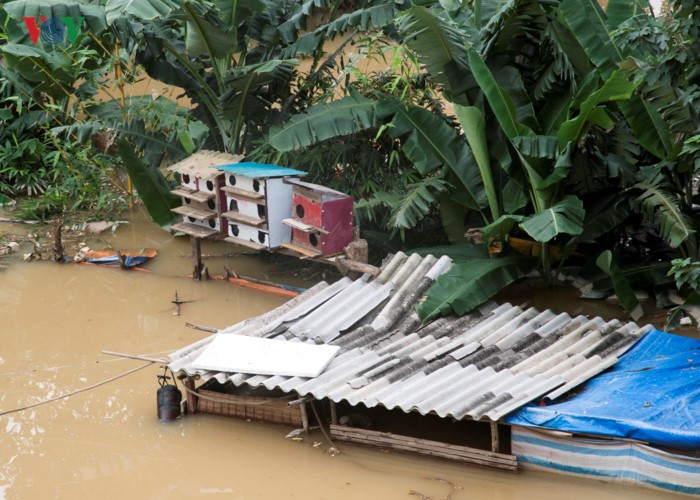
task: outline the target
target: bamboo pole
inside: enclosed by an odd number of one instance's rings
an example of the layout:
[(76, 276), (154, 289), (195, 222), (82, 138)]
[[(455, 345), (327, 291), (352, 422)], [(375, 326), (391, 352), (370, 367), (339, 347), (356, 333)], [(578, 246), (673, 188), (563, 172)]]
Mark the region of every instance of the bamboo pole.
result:
[(144, 356), (128, 354), (110, 351), (104, 350), (100, 352), (103, 354), (125, 358), (129, 359), (133, 359), (151, 362), (156, 363), (167, 364), (167, 361), (162, 359), (146, 357)]
[[(126, 125), (127, 119), (124, 86), (121, 62), (119, 54), (120, 46), (118, 40), (115, 45), (115, 55), (116, 59), (115, 64), (115, 73), (120, 93), (120, 97), (122, 109), (122, 116), (124, 124)], [(133, 186), (131, 178), (128, 174), (127, 177), (127, 189), (129, 197), (129, 208), (134, 209), (133, 192)]]

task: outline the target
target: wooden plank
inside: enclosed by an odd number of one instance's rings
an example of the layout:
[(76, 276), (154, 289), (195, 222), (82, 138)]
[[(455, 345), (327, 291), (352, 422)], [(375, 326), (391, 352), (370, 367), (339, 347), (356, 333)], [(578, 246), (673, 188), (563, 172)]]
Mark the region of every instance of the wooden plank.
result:
[(371, 446), (388, 448), (402, 451), (406, 451), (480, 465), (511, 471), (517, 471), (517, 458), (513, 455), (501, 454), (472, 448), (405, 436), (353, 428), (336, 425), (331, 425), (331, 436), (339, 440), (354, 442)]
[(287, 249), (303, 255), (309, 257), (316, 257), (321, 255), (321, 250), (314, 250), (303, 247), (289, 243), (281, 243), (280, 246)]
[(231, 186), (223, 186), (221, 190), (235, 198), (235, 197), (244, 198), (251, 200), (259, 204), (265, 204), (265, 198), (264, 194), (258, 193), (251, 191), (245, 190)]
[(269, 250), (269, 248), (264, 245), (254, 242), (233, 237), (230, 236), (223, 239), (225, 241), (250, 248), (257, 250)]
[(456, 447), (442, 443), (434, 442), (418, 439), (411, 441), (404, 439), (407, 436), (397, 436), (389, 434), (390, 437), (385, 437), (369, 436), (362, 434), (358, 435), (352, 432), (341, 435), (342, 431), (339, 431), (337, 438), (343, 440), (348, 440), (373, 446), (388, 446), (392, 443), (404, 447), (409, 447), (419, 453), (425, 450), (448, 454), (456, 459), (465, 460), (472, 459), (498, 466), (510, 467), (513, 463), (513, 459), (503, 459), (496, 457), (477, 453), (483, 451), (467, 447)]
[(242, 223), (251, 226), (256, 227), (267, 230), (268, 228), (267, 221), (263, 219), (260, 219), (246, 215), (240, 213), (236, 211), (229, 211), (221, 214), (226, 218), (233, 221)]
[(207, 238), (218, 234), (218, 230), (207, 228), (186, 222), (181, 222), (172, 225), (171, 230), (184, 233), (199, 238)]
[(344, 258), (339, 258), (335, 261), (339, 269), (344, 273), (348, 271), (355, 271), (363, 273), (367, 273), (373, 276), (377, 276), (381, 273), (381, 269), (375, 266), (368, 264)]
[(206, 210), (200, 209), (185, 205), (171, 209), (172, 212), (202, 220), (206, 220), (213, 219), (217, 217), (217, 213), (213, 211)]
[(295, 228), (303, 232), (308, 233), (318, 233), (326, 235), (331, 234), (324, 229), (311, 225), (304, 223), (301, 221), (292, 218), (282, 219), (282, 223), (290, 227)]
[(204, 203), (211, 199), (215, 198), (215, 193), (208, 193), (183, 187), (179, 187), (171, 191), (171, 194), (192, 200), (197, 202)]

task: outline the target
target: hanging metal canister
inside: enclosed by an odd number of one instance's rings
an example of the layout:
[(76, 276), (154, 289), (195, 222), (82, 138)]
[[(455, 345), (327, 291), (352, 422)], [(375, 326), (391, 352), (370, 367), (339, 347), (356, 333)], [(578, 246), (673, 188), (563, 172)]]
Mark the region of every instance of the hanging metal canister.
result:
[(167, 384), (170, 377), (163, 375), (158, 376), (160, 386), (157, 392), (157, 411), (158, 419), (162, 422), (166, 422), (171, 421), (181, 416), (181, 408), (182, 392), (174, 385)]

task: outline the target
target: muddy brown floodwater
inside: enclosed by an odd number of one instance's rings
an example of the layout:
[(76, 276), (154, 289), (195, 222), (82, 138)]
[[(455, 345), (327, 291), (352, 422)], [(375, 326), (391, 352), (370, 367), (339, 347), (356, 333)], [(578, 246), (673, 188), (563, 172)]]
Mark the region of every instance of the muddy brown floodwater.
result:
[[(284, 439), (290, 428), (207, 415), (189, 416), (164, 425), (156, 417), (157, 364), (147, 368), (97, 388), (48, 404), (0, 416), (0, 499), (31, 499), (35, 498), (168, 499), (216, 498), (383, 499), (435, 498), (500, 500), (521, 499), (643, 499), (668, 498), (666, 493), (529, 472), (513, 474), (392, 452), (388, 453), (340, 443), (341, 454), (333, 456), (324, 452), (329, 447), (317, 430), (301, 442)], [(176, 276), (190, 272), (188, 241), (175, 239), (140, 216), (118, 229), (115, 236), (87, 239), (93, 249), (109, 243), (115, 248), (158, 247), (161, 254), (147, 266), (151, 273), (110, 269), (95, 266), (2, 260), (8, 267), (0, 276), (0, 413), (87, 387), (140, 366), (143, 362), (102, 355), (102, 349), (161, 357), (208, 334), (184, 327), (185, 321), (219, 328), (279, 306), (285, 299), (215, 281), (197, 283)], [(279, 274), (278, 266), (255, 255), (207, 261), (217, 274), (225, 263), (241, 273), (309, 286), (300, 278)], [(229, 244), (205, 244), (204, 253), (227, 253), (239, 250)], [(175, 316), (171, 302), (175, 289), (184, 303), (181, 316)]]

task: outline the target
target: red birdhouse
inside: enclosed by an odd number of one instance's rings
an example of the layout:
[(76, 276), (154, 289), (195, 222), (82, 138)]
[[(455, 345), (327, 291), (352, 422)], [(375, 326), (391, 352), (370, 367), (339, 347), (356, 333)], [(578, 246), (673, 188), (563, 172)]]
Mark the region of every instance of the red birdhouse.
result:
[(340, 253), (353, 240), (353, 198), (340, 192), (319, 185), (308, 183), (294, 179), (289, 179), (285, 182), (292, 184), (292, 218), (285, 219), (284, 223), (292, 227), (292, 241), (288, 248), (307, 255), (324, 256)]

